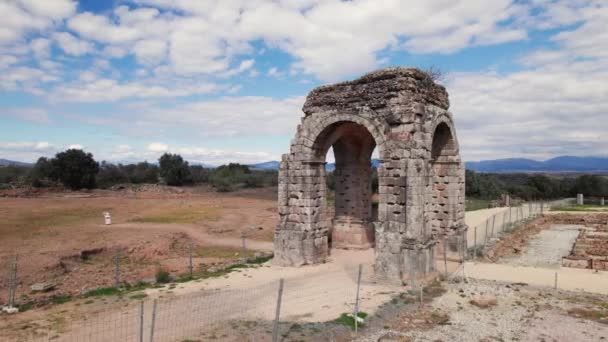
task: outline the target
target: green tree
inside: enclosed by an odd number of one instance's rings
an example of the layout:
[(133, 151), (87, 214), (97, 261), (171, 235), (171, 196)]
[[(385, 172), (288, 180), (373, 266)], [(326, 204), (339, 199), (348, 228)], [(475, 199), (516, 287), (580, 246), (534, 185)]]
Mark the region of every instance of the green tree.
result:
[(99, 169), (99, 165), (94, 159), (92, 153), (86, 153), (79, 149), (69, 149), (63, 152), (57, 153), (55, 157), (50, 161), (52, 168), (51, 177), (60, 181), (63, 185), (72, 189), (91, 188), (95, 188), (95, 179)]
[(102, 188), (110, 187), (117, 184), (126, 183), (130, 182), (129, 178), (121, 165), (116, 165), (102, 161), (99, 172), (96, 178), (96, 184)]
[(177, 154), (173, 154), (165, 153), (159, 159), (160, 175), (166, 184), (171, 185), (180, 186), (185, 184), (191, 182), (191, 176), (189, 167), (188, 162), (183, 160), (181, 156)]

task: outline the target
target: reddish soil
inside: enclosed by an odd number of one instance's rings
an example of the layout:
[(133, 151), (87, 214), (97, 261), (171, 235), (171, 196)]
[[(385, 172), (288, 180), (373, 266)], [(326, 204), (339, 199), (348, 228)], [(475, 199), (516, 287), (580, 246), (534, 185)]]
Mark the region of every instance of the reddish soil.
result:
[[(160, 267), (174, 274), (184, 273), (188, 267), (189, 245), (194, 244), (194, 267), (230, 261), (244, 255), (241, 249), (241, 234), (246, 233), (248, 249), (269, 249), (276, 221), (276, 189), (246, 190), (234, 193), (217, 193), (203, 187), (179, 188), (151, 186), (137, 191), (129, 189), (114, 191), (100, 190), (80, 192), (37, 190), (9, 190), (0, 194), (0, 305), (7, 301), (8, 269), (14, 255), (19, 254), (18, 275), (19, 283), (17, 298), (23, 302), (33, 298), (38, 300), (61, 294), (78, 294), (88, 290), (114, 284), (114, 258), (119, 250), (121, 257), (121, 279), (130, 283), (153, 277)], [(42, 294), (32, 294), (29, 286), (39, 282), (52, 282), (56, 284), (55, 290)], [(105, 210), (111, 212), (113, 225), (104, 225), (102, 214)], [(83, 259), (82, 254), (91, 254)]]

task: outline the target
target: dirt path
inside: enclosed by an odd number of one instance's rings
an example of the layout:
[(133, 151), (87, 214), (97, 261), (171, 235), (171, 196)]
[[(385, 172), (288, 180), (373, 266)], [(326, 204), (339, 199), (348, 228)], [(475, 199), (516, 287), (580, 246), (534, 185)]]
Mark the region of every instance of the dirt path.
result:
[(465, 275), (472, 278), (514, 283), (525, 283), (530, 285), (546, 287), (553, 287), (555, 284), (555, 274), (557, 274), (557, 280), (558, 288), (566, 290), (591, 292), (603, 294), (608, 294), (608, 272), (599, 271), (595, 272), (591, 270), (570, 268), (560, 268), (559, 270), (548, 268), (520, 266), (501, 264), (467, 262), (465, 265)]
[[(234, 272), (222, 278), (207, 279), (201, 282), (193, 282), (185, 283), (172, 290), (172, 296), (180, 297), (211, 290), (231, 291), (242, 294), (249, 292), (253, 294), (258, 289), (272, 286), (272, 291), (268, 292), (264, 291), (257, 300), (263, 299), (264, 304), (255, 305), (263, 308), (267, 303), (271, 308), (276, 297), (276, 286), (281, 278), (285, 280), (284, 291), (284, 303), (281, 315), (285, 317), (296, 321), (311, 322), (325, 321), (335, 319), (343, 313), (352, 311), (356, 290), (358, 265), (363, 264), (361, 292), (361, 310), (370, 313), (374, 312), (379, 305), (389, 300), (392, 294), (403, 291), (403, 287), (377, 282), (373, 275), (373, 250), (361, 251), (334, 250), (328, 263), (297, 268), (276, 266), (269, 263), (257, 268), (244, 269), (240, 272)], [(153, 299), (166, 294), (162, 289), (150, 289), (145, 292)], [(260, 314), (267, 319), (272, 319), (273, 310), (263, 310)]]
[[(140, 223), (120, 223), (111, 225), (109, 229), (120, 231), (125, 229), (136, 230), (144, 230), (148, 232), (155, 230), (162, 233), (171, 232), (184, 233), (204, 245), (214, 245), (234, 247), (242, 247), (242, 241), (240, 238), (226, 237), (222, 237), (204, 232), (202, 228), (198, 225), (176, 224), (162, 224)], [(246, 239), (246, 247), (249, 249), (264, 251), (272, 251), (273, 247), (273, 243), (268, 241), (262, 241), (250, 239)]]

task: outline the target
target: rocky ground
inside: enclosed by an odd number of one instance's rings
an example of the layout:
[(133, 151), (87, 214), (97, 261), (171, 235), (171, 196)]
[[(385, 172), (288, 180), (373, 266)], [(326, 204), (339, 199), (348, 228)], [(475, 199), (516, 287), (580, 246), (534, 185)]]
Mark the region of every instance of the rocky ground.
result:
[(521, 266), (547, 267), (558, 268), (561, 266), (562, 258), (570, 254), (572, 247), (578, 236), (581, 229), (585, 227), (581, 225), (573, 225), (553, 224), (547, 229), (541, 231), (530, 240), (522, 253), (503, 258), (498, 262)]
[(522, 284), (503, 284), (487, 281), (470, 281), (466, 283), (446, 283), (446, 293), (437, 298), (433, 302), (414, 313), (403, 313), (384, 323), (385, 327), (362, 335), (357, 341), (563, 341), (600, 341), (608, 339), (608, 296), (604, 296), (533, 288)]

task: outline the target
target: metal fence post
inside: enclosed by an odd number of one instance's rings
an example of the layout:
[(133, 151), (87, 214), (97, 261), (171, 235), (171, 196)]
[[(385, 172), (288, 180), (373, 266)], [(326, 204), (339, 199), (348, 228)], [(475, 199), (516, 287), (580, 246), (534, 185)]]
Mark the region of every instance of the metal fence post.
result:
[(272, 341), (274, 342), (278, 342), (278, 332), (279, 328), (280, 312), (282, 297), (284, 284), (284, 280), (282, 277), (279, 282), (279, 287), (277, 301), (275, 316), (275, 318), (273, 326), (273, 332)]
[(193, 246), (192, 242), (189, 246), (189, 270), (190, 278), (193, 278)]
[(492, 226), (491, 233), (492, 237), (494, 237), (495, 223), (496, 219), (496, 215), (497, 214), (493, 215), (492, 220)]
[(485, 229), (484, 246), (484, 248), (487, 244), (488, 240), (488, 231), (489, 221), (489, 217), (486, 221)]
[(474, 229), (474, 250), (473, 248), (474, 252), (473, 260), (476, 260), (477, 255), (478, 251), (477, 242), (477, 226), (475, 226)]
[(119, 287), (120, 285), (120, 260), (121, 258), (120, 254), (120, 250), (118, 250), (114, 258), (115, 264), (115, 287)]
[(246, 235), (244, 232), (241, 234), (242, 246), (242, 251), (245, 252), (246, 250)]
[(447, 244), (445, 236), (443, 238), (443, 257), (445, 273), (446, 279), (448, 276), (447, 257)]
[(139, 320), (139, 342), (143, 342), (144, 338), (143, 334), (144, 334), (144, 300), (140, 301)]
[(153, 303), (152, 316), (150, 332), (150, 337), (149, 341), (152, 342), (153, 342), (154, 338), (155, 323), (156, 319), (157, 305), (157, 299), (154, 299)]
[(353, 318), (354, 318), (355, 333), (357, 333), (358, 329), (358, 323), (359, 303), (359, 295), (360, 287), (362, 272), (362, 264), (360, 264), (358, 268), (357, 289), (356, 294), (356, 298), (354, 310), (354, 314)]
[(12, 309), (15, 305), (15, 303), (16, 291), (18, 283), (17, 279), (18, 263), (18, 256), (16, 253), (13, 259), (13, 262), (11, 263), (9, 277), (9, 285), (8, 283), (9, 288), (8, 307)]

